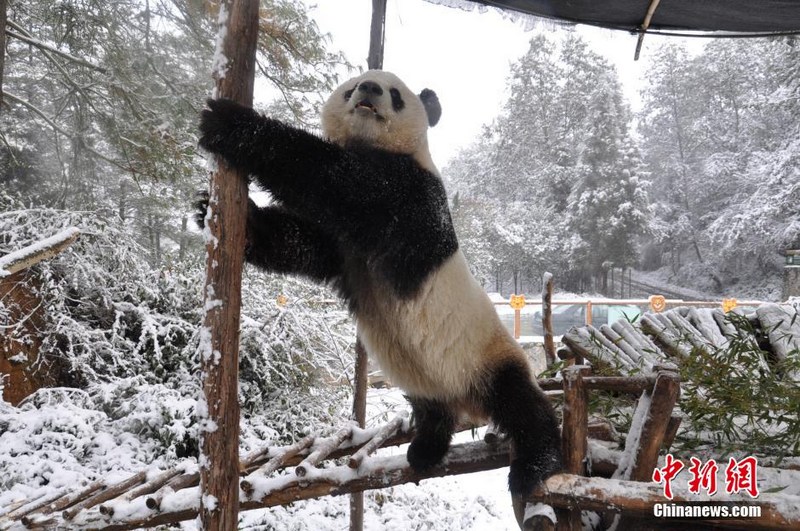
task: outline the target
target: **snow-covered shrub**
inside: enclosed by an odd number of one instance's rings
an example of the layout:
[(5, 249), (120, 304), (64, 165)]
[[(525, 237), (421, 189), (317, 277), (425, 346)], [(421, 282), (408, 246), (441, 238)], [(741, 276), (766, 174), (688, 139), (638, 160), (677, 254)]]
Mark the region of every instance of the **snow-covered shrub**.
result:
[[(90, 441), (101, 439), (121, 447), (129, 458), (118, 457), (119, 469), (196, 453), (195, 402), (201, 392), (197, 353), (198, 331), (202, 317), (202, 289), (204, 274), (200, 260), (173, 264), (169, 270), (152, 270), (143, 251), (118, 221), (102, 212), (88, 213), (26, 208), (0, 193), (0, 256), (75, 225), (82, 231), (78, 241), (62, 253), (27, 270), (25, 280), (42, 300), (44, 319), (37, 332), (42, 341), (37, 367), (43, 370), (57, 366), (65, 369), (52, 375), (63, 391), (42, 390), (25, 400), (20, 408), (4, 406), (0, 414), (0, 447), (13, 448), (14, 456), (31, 460), (30, 473), (13, 458), (0, 458), (0, 474), (6, 487), (19, 481), (43, 484), (49, 481), (37, 467), (53, 467), (51, 461), (84, 477), (93, 477), (91, 470), (107, 470), (109, 456), (98, 457)], [(322, 431), (349, 412), (349, 380), (352, 372), (354, 328), (346, 313), (329, 292), (295, 279), (267, 275), (247, 268), (243, 284), (239, 390), (243, 416), (242, 445), (246, 450), (268, 438), (277, 445), (308, 433)], [(0, 319), (12, 317), (0, 304)], [(287, 297), (284, 305), (277, 303), (278, 294)], [(111, 456), (122, 450), (109, 450)]]
[(39, 209), (27, 209), (6, 204), (0, 199), (0, 252), (5, 253), (26, 246), (71, 226), (79, 227), (82, 234), (75, 244), (54, 258), (40, 263), (26, 271), (26, 282), (42, 301), (45, 307), (44, 321), (38, 333), (42, 342), (40, 358), (43, 363), (56, 359), (67, 364), (68, 372), (57, 376), (58, 384), (82, 386), (111, 379), (142, 375), (150, 381), (160, 381), (176, 377), (183, 379), (191, 364), (186, 352), (200, 315), (196, 287), (201, 278), (196, 270), (181, 273), (152, 270), (143, 258), (145, 254), (124, 231), (124, 227), (111, 221), (101, 213), (84, 213)]

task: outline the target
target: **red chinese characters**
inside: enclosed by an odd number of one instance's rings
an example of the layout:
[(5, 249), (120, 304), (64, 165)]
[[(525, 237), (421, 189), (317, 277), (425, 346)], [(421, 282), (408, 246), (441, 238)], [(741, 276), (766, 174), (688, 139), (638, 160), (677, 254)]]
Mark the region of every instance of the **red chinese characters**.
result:
[(712, 495), (716, 493), (717, 489), (717, 473), (719, 468), (714, 459), (711, 459), (704, 464), (698, 458), (692, 457), (690, 459), (691, 465), (688, 470), (692, 476), (688, 483), (689, 492), (696, 494), (700, 493), (701, 489), (706, 491), (708, 495)]
[(665, 458), (666, 462), (664, 468), (655, 468), (651, 479), (657, 483), (664, 483), (664, 495), (666, 498), (671, 500), (673, 497), (671, 482), (684, 467), (683, 461), (675, 460), (671, 454), (667, 454)]
[[(757, 459), (753, 455), (737, 460), (731, 456), (725, 468), (725, 493), (734, 494), (744, 491), (753, 498), (757, 498), (759, 494), (757, 482)], [(720, 468), (714, 459), (709, 459), (706, 463), (695, 457), (691, 457), (688, 471), (691, 477), (688, 482), (689, 493), (700, 494), (702, 490), (710, 496), (714, 495), (718, 489), (717, 476)], [(663, 485), (664, 496), (669, 500), (673, 500), (672, 482), (685, 467), (683, 462), (674, 458), (671, 454), (666, 454), (665, 459), (665, 466), (661, 468), (655, 468), (652, 477), (653, 481)]]
[(743, 490), (749, 494), (751, 498), (756, 498), (759, 494), (757, 483), (757, 459), (753, 456), (749, 456), (737, 461), (733, 456), (729, 459), (725, 474), (725, 481), (726, 493), (730, 494), (737, 493)]

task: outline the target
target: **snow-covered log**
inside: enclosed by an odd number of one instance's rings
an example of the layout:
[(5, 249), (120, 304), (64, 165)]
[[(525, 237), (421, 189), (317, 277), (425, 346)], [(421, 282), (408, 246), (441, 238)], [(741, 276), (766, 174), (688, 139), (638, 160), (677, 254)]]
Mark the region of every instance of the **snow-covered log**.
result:
[(784, 360), (793, 353), (797, 356), (800, 351), (800, 316), (792, 305), (764, 304), (756, 309), (756, 314), (762, 328), (769, 338), (772, 350), (778, 360)]
[(23, 248), (0, 257), (0, 278), (7, 276), (32, 266), (41, 261), (52, 257), (58, 254), (75, 242), (80, 234), (80, 229), (71, 227), (56, 234), (27, 246)]

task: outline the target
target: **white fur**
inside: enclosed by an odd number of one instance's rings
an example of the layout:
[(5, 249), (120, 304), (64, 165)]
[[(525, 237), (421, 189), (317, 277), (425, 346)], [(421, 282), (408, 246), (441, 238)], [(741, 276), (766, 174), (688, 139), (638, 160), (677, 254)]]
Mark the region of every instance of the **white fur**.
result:
[(430, 276), (416, 298), (405, 302), (385, 295), (378, 289), (371, 290), (372, 296), (358, 316), (360, 336), (368, 352), (373, 355), (392, 382), (414, 396), (452, 400), (464, 399), (470, 390), (479, 388), (486, 378), (486, 372), (497, 360), (497, 342), (510, 343), (512, 339), (500, 322), (491, 302), (482, 288), (470, 273), (464, 255), (459, 250)]

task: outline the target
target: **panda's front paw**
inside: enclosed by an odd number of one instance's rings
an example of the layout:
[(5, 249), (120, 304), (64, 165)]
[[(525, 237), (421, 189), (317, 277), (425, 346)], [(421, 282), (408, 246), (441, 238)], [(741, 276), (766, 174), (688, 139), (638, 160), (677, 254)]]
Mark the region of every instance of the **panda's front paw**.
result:
[(234, 156), (238, 145), (241, 141), (242, 137), (247, 135), (253, 128), (253, 124), (259, 119), (259, 115), (251, 108), (246, 107), (228, 99), (208, 99), (207, 104), (208, 108), (203, 110), (200, 115), (200, 123), (199, 127), (201, 134), (198, 144), (205, 150), (228, 157)]

